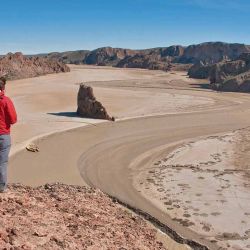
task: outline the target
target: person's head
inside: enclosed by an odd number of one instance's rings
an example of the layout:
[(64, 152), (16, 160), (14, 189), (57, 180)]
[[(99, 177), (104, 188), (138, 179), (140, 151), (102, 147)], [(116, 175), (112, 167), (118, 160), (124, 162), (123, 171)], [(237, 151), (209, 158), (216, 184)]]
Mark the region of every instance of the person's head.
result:
[(5, 88), (6, 82), (6, 78), (4, 77), (0, 77), (0, 91), (3, 91)]

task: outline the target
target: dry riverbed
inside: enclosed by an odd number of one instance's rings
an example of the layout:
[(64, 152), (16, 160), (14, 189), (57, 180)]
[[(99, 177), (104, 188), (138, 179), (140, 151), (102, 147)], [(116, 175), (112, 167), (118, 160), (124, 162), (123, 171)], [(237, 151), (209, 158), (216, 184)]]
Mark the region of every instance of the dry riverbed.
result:
[(246, 128), (222, 135), (208, 137), (177, 146), (174, 150), (163, 159), (155, 163), (150, 167), (138, 173), (134, 180), (134, 184), (141, 194), (155, 203), (170, 215), (173, 220), (190, 229), (201, 234), (212, 242), (216, 242), (226, 249), (246, 249), (250, 248), (250, 171), (249, 163), (250, 129)]

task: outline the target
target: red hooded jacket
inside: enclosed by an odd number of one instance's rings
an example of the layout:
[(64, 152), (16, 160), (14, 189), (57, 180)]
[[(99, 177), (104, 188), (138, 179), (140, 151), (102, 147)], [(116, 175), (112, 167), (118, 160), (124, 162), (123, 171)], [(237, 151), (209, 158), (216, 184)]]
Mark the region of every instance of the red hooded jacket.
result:
[(0, 135), (5, 134), (10, 134), (10, 129), (11, 125), (16, 123), (17, 121), (17, 117), (15, 108), (11, 100), (6, 95), (5, 97), (4, 91), (1, 91), (0, 94)]

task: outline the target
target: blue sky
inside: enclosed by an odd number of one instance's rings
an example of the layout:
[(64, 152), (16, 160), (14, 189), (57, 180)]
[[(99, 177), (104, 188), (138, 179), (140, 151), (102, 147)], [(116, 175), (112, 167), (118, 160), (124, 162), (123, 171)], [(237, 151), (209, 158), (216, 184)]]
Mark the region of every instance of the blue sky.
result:
[(176, 44), (186, 45), (209, 41), (215, 41), (236, 42), (250, 44), (250, 0), (10, 0), (1, 2), (0, 41), (0, 55), (7, 52), (21, 51), (25, 53), (32, 53), (86, 49), (94, 49), (98, 47), (108, 46), (130, 48), (134, 49), (164, 46)]

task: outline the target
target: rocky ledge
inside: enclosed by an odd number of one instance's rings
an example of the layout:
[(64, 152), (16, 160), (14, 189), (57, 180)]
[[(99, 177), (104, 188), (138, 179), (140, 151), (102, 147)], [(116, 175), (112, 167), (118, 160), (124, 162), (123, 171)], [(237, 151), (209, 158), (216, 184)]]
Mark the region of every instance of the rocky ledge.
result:
[(7, 193), (0, 194), (0, 249), (146, 249), (165, 249), (161, 243), (156, 240), (156, 230), (150, 227), (144, 220), (128, 211), (99, 190), (92, 189), (87, 187), (71, 186), (60, 184), (53, 184), (34, 188), (18, 185), (10, 185)]
[(10, 53), (0, 58), (0, 76), (5, 76), (9, 79), (13, 80), (14, 79), (18, 79), (34, 77), (38, 76), (52, 73), (69, 72), (70, 68), (64, 63), (57, 60), (39, 57), (28, 57), (23, 55), (23, 54), (19, 52), (14, 54)]

